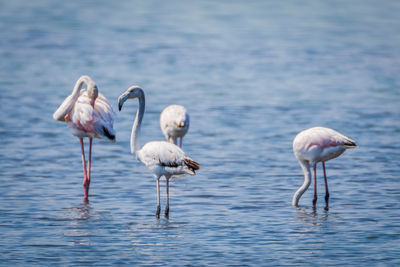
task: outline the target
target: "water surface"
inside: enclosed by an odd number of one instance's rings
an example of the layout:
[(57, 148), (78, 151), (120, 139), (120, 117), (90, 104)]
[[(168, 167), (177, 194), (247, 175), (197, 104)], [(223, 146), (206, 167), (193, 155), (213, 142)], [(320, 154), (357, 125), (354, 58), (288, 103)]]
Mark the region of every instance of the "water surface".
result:
[[(265, 1), (201, 1), (194, 3), (175, 1), (85, 1), (0, 1), (0, 68), (1, 145), (0, 156), (0, 266), (61, 265), (137, 265), (206, 266), (210, 265), (291, 266), (394, 266), (400, 264), (400, 168), (399, 164), (400, 150), (400, 75), (400, 4), (394, 1), (279, 2)], [(137, 101), (129, 101), (116, 118), (117, 143), (94, 140), (91, 194), (89, 204), (83, 204), (82, 171), (79, 140), (70, 133), (65, 125), (52, 119), (52, 113), (70, 92), (79, 75), (90, 75), (117, 111), (117, 97), (132, 84), (140, 84), (146, 92), (146, 112), (143, 123), (141, 141), (162, 140), (158, 114), (169, 104), (184, 104), (191, 115), (190, 131), (184, 140), (184, 151), (203, 166), (196, 176), (179, 179), (171, 184), (171, 218), (157, 220), (154, 215), (156, 206), (155, 182), (148, 170), (129, 153), (129, 136), (137, 105)], [(359, 146), (326, 164), (331, 195), (329, 212), (324, 210), (322, 169), (318, 169), (319, 200), (316, 210), (312, 209), (312, 189), (302, 197), (299, 208), (291, 207), (291, 198), (304, 179), (291, 147), (293, 138), (300, 130), (317, 125), (331, 127), (354, 139)]]

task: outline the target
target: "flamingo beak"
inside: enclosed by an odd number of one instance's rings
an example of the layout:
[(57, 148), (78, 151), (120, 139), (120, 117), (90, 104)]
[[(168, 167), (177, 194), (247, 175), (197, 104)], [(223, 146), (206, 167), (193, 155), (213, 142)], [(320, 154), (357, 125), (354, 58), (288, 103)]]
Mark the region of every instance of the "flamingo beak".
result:
[(118, 107), (120, 112), (121, 110), (123, 105), (126, 100), (130, 98), (135, 98), (143, 96), (144, 97), (142, 89), (139, 86), (135, 85), (127, 89), (123, 94), (119, 96), (118, 101)]
[(126, 100), (128, 99), (129, 95), (129, 94), (125, 92), (125, 93), (121, 95), (118, 99), (118, 108), (120, 112), (121, 110), (123, 105)]
[(178, 128), (182, 128), (185, 127), (185, 123), (186, 122), (182, 121), (179, 123), (174, 122), (174, 123)]

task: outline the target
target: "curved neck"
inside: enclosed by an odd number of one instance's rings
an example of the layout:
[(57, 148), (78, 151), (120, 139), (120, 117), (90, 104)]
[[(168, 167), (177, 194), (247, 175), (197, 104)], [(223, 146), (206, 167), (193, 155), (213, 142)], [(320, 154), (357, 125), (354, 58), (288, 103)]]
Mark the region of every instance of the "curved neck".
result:
[(311, 184), (311, 177), (310, 166), (308, 161), (299, 160), (299, 164), (300, 164), (304, 173), (304, 182), (301, 187), (297, 190), (293, 197), (292, 201), (292, 205), (294, 206), (298, 206), (298, 203), (301, 197)]
[(65, 121), (65, 117), (72, 109), (74, 105), (80, 94), (80, 92), (84, 83), (88, 85), (91, 81), (91, 79), (87, 76), (81, 76), (76, 83), (72, 92), (63, 102), (55, 112), (54, 112), (53, 116), (54, 120)]
[(131, 154), (135, 153), (140, 150), (140, 130), (143, 117), (145, 109), (145, 98), (144, 94), (142, 94), (138, 97), (139, 101), (139, 109), (137, 110), (135, 120), (132, 127), (131, 138), (130, 142), (131, 150)]

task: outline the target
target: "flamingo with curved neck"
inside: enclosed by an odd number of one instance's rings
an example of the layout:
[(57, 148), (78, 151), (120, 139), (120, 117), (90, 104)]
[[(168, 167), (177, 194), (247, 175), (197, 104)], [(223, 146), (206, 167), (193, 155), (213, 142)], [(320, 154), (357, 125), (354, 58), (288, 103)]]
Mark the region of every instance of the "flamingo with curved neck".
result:
[(127, 99), (131, 99), (138, 98), (139, 102), (139, 108), (136, 113), (135, 119), (132, 128), (130, 143), (131, 153), (136, 155), (138, 160), (144, 164), (153, 174), (156, 179), (157, 193), (157, 206), (156, 217), (159, 218), (161, 209), (160, 206), (160, 188), (159, 181), (162, 176), (164, 176), (166, 180), (166, 200), (165, 217), (169, 218), (169, 181), (172, 175), (186, 174), (195, 175), (195, 171), (200, 168), (200, 164), (187, 157), (183, 150), (174, 144), (164, 141), (152, 141), (147, 143), (142, 147), (140, 147), (140, 135), (141, 125), (145, 109), (145, 96), (143, 91), (140, 87), (135, 85), (127, 89), (118, 99), (118, 105), (120, 112), (123, 105)]
[[(74, 106), (74, 105), (81, 93), (81, 89), (85, 83), (88, 89), (89, 90), (94, 91), (95, 84), (94, 82), (89, 76), (83, 75), (76, 82), (72, 92), (63, 102), (53, 114), (53, 118), (58, 121), (64, 121), (66, 120), (66, 116), (71, 112)], [(97, 91), (97, 86), (96, 89)]]
[(297, 207), (301, 197), (311, 184), (311, 178), (310, 163), (313, 167), (314, 175), (314, 191), (313, 206), (315, 209), (317, 198), (316, 175), (316, 167), (318, 162), (322, 162), (323, 169), (324, 173), (325, 187), (326, 192), (325, 196), (326, 204), (325, 209), (328, 210), (329, 194), (328, 186), (325, 167), (325, 162), (341, 155), (346, 149), (353, 148), (357, 146), (354, 141), (347, 137), (332, 129), (323, 127), (315, 127), (308, 129), (301, 132), (296, 136), (293, 142), (293, 151), (304, 173), (304, 182), (295, 193), (292, 200), (292, 205)]
[[(91, 175), (92, 138), (97, 138), (106, 137), (114, 142), (115, 138), (115, 132), (113, 128), (113, 121), (114, 113), (111, 106), (106, 98), (99, 92), (96, 83), (88, 76), (84, 75), (78, 79), (71, 94), (67, 97), (55, 112), (52, 117), (56, 120), (66, 122), (72, 133), (80, 139), (84, 177), (83, 183), (84, 191), (84, 202), (88, 202), (89, 190)], [(86, 168), (86, 164), (83, 140), (84, 136), (89, 138), (89, 153), (88, 168)], [(85, 83), (86, 85), (86, 90), (81, 89)]]

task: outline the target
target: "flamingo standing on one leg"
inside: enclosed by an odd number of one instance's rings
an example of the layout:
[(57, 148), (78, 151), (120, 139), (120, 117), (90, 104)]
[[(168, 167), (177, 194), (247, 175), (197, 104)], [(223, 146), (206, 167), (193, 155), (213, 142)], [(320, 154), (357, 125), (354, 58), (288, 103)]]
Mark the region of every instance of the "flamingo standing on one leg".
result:
[(119, 110), (121, 111), (123, 105), (126, 100), (132, 98), (138, 98), (139, 102), (139, 108), (136, 114), (135, 120), (133, 124), (130, 142), (131, 153), (136, 153), (137, 159), (143, 163), (148, 168), (152, 171), (156, 179), (157, 193), (157, 204), (156, 218), (160, 217), (160, 197), (159, 180), (163, 175), (166, 179), (166, 185), (167, 195), (165, 213), (165, 217), (169, 217), (169, 180), (173, 175), (186, 174), (184, 173), (195, 175), (195, 171), (200, 168), (201, 165), (186, 156), (183, 150), (174, 144), (164, 141), (154, 141), (146, 143), (141, 149), (140, 146), (140, 130), (145, 108), (145, 96), (143, 90), (138, 86), (132, 86), (118, 98), (118, 102)]
[[(114, 112), (108, 101), (98, 90), (97, 86), (91, 78), (87, 76), (81, 76), (76, 83), (71, 95), (68, 96), (54, 113), (53, 118), (59, 121), (65, 121), (75, 137), (76, 136), (80, 139), (84, 177), (83, 183), (84, 191), (84, 201), (88, 203), (88, 196), (91, 177), (91, 164), (92, 138), (100, 138), (104, 136), (113, 141), (115, 140), (115, 132), (113, 128), (113, 122)], [(86, 169), (86, 164), (83, 141), (84, 136), (89, 138), (89, 152), (88, 169)], [(84, 82), (86, 84), (87, 90), (82, 90)]]
[(173, 144), (177, 144), (177, 138), (181, 138), (180, 139), (179, 147), (182, 147), (182, 140), (189, 128), (190, 120), (189, 116), (184, 106), (178, 105), (170, 105), (163, 110), (160, 116), (160, 126), (163, 133), (169, 142), (173, 141), (172, 142)]
[(318, 162), (322, 162), (324, 174), (326, 194), (325, 196), (326, 204), (325, 210), (329, 209), (328, 208), (329, 193), (325, 167), (325, 162), (339, 156), (347, 149), (356, 147), (355, 142), (349, 138), (332, 129), (323, 127), (314, 127), (298, 133), (293, 142), (293, 151), (303, 170), (304, 174), (304, 183), (296, 192), (293, 197), (292, 204), (293, 206), (297, 206), (300, 199), (303, 194), (308, 188), (311, 182), (310, 162), (313, 166), (314, 174), (314, 192), (313, 207), (315, 207), (317, 199), (316, 176), (316, 166)]

